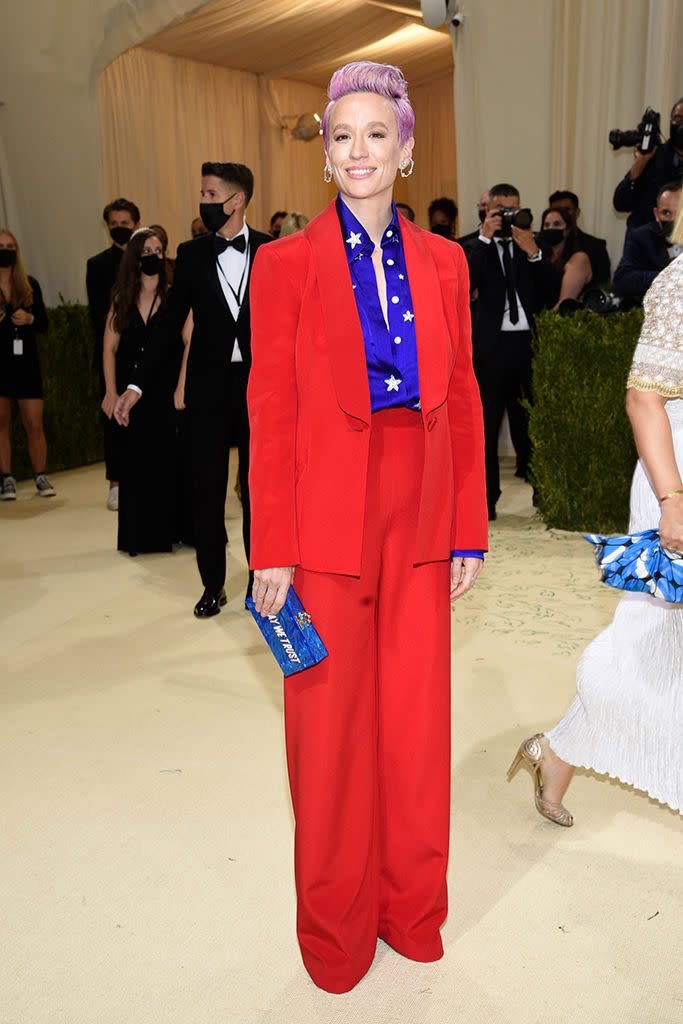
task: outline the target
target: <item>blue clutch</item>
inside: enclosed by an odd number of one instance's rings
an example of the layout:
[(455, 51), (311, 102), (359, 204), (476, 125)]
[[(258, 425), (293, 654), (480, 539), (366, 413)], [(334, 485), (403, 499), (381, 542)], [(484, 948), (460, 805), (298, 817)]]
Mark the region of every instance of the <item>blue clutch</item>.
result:
[(247, 598), (246, 604), (263, 635), (284, 675), (290, 676), (317, 664), (327, 656), (328, 652), (313, 624), (311, 617), (305, 610), (293, 587), (290, 586), (285, 603), (277, 615), (263, 616), (256, 611), (252, 597)]
[(625, 590), (646, 593), (670, 603), (683, 605), (683, 555), (661, 548), (658, 531), (648, 530), (635, 534), (611, 537), (593, 534), (584, 535), (586, 540), (594, 546), (596, 562), (599, 568), (602, 581), (609, 586)]

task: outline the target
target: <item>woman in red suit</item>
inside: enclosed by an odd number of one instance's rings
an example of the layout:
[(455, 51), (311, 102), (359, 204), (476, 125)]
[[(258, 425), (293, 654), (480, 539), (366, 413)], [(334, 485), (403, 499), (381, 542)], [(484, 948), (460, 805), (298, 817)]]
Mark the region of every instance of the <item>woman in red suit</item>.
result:
[(434, 961), (444, 954), (439, 930), (446, 916), (450, 788), (450, 600), (470, 589), (480, 571), (487, 538), (482, 412), (471, 360), (469, 287), (465, 256), (458, 246), (399, 217), (392, 199), (395, 176), (412, 172), (414, 116), (399, 69), (362, 61), (334, 72), (323, 122), (327, 180), (336, 180), (339, 198), (301, 232), (263, 247), (255, 261), (251, 290), (253, 364), (248, 391), (251, 428), (252, 563), (255, 607), (264, 615), (279, 611), (292, 581), (329, 651), (329, 658), (285, 684), (285, 714), (288, 767), (296, 822), (295, 869), (298, 900), (297, 930), (304, 963), (315, 984), (335, 994), (350, 990), (371, 967), (378, 936), (402, 955), (418, 961)]

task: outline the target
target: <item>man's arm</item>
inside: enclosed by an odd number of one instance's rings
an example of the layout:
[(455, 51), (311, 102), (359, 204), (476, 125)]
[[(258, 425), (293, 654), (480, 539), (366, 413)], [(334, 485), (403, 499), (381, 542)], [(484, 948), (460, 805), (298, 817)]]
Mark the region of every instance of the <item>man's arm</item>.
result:
[(656, 147), (649, 154), (642, 154), (636, 148), (634, 163), (628, 172), (615, 188), (613, 199), (614, 208), (619, 212), (631, 212), (637, 200), (643, 184), (643, 175), (657, 151)]

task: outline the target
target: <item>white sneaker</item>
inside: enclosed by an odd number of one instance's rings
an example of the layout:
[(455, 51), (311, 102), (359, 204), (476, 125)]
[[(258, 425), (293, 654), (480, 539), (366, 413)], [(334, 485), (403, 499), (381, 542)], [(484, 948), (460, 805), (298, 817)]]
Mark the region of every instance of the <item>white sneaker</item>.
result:
[(44, 473), (40, 474), (36, 475), (35, 480), (36, 491), (39, 497), (51, 497), (57, 495), (55, 490)]
[(119, 505), (119, 486), (117, 485), (110, 488), (106, 504), (107, 509), (114, 511), (118, 511)]
[(2, 480), (0, 484), (0, 500), (7, 501), (11, 501), (16, 500), (16, 482), (13, 476), (7, 475)]

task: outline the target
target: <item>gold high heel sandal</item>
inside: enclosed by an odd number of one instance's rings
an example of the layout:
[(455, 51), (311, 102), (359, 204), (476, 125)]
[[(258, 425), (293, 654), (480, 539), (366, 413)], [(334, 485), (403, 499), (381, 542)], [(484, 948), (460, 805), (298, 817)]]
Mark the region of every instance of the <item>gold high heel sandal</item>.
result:
[(535, 777), (535, 805), (538, 813), (554, 823), (566, 827), (571, 827), (573, 823), (573, 818), (570, 812), (561, 804), (555, 804), (543, 799), (543, 788), (541, 770), (541, 765), (543, 761), (542, 734), (537, 734), (523, 741), (507, 773), (508, 782), (513, 777), (521, 762), (525, 761), (533, 770)]

